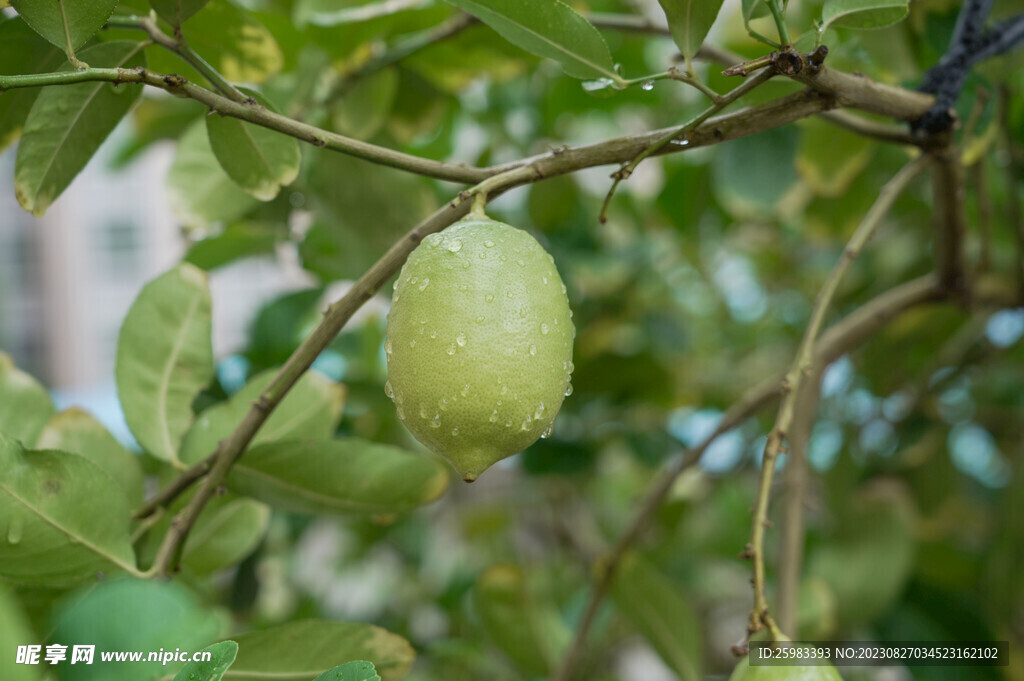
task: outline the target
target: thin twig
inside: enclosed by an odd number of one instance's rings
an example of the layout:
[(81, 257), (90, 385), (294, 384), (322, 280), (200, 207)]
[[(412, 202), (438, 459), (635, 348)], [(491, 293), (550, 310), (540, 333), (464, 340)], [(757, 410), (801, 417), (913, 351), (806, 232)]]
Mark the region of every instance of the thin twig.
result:
[[(765, 70), (722, 96), (716, 95), (712, 100), (712, 105), (683, 125), (672, 129), (658, 138), (612, 175), (613, 182), (604, 200), (599, 216), (600, 222), (605, 222), (607, 209), (618, 186), (622, 181), (628, 179), (642, 161), (660, 151), (688, 132), (693, 130), (715, 114), (776, 75), (772, 70)], [(688, 146), (689, 140), (676, 142), (681, 146)]]
[(797, 397), (804, 379), (813, 365), (815, 344), (831, 302), (846, 271), (867, 243), (898, 196), (922, 171), (931, 159), (923, 154), (903, 167), (881, 190), (877, 199), (845, 247), (843, 253), (819, 292), (809, 321), (793, 363), (783, 380), (784, 397), (780, 405), (775, 424), (768, 437), (764, 452), (753, 519), (750, 541), (745, 552), (753, 564), (754, 605), (751, 612), (748, 633), (754, 634), (767, 626), (773, 640), (780, 640), (783, 636), (769, 611), (766, 590), (764, 551), (764, 539), (775, 463), (793, 422)]

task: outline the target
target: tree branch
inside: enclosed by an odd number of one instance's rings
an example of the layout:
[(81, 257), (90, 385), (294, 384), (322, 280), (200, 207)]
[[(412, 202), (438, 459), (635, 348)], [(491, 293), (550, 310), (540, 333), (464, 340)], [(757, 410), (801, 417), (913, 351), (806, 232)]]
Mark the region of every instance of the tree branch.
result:
[(430, 177), (466, 184), (476, 183), (496, 173), (483, 169), (431, 160), (378, 146), (350, 138), (303, 123), (271, 111), (254, 102), (238, 102), (189, 82), (176, 74), (163, 75), (141, 68), (92, 68), (84, 70), (27, 75), (0, 76), (0, 91), (23, 87), (32, 87), (102, 81), (119, 84), (140, 83), (159, 88), (177, 96), (192, 98), (218, 113), (269, 128), (322, 148), (327, 148), (383, 165)]
[(152, 41), (179, 56), (194, 68), (225, 96), (236, 102), (246, 102), (249, 98), (238, 90), (229, 82), (211, 65), (197, 53), (184, 43), (172, 38), (161, 31), (154, 20), (148, 17), (134, 17), (137, 22), (137, 27), (145, 31)]
[(878, 198), (851, 238), (837, 263), (819, 291), (812, 313), (794, 361), (782, 382), (784, 397), (780, 405), (774, 428), (770, 431), (764, 452), (750, 540), (745, 552), (753, 564), (754, 603), (748, 627), (748, 636), (768, 627), (773, 640), (780, 640), (783, 635), (769, 612), (766, 591), (764, 551), (764, 540), (771, 489), (776, 460), (788, 435), (794, 419), (797, 397), (800, 393), (803, 380), (813, 369), (815, 343), (832, 300), (846, 271), (870, 239), (899, 195), (922, 171), (931, 159), (926, 156), (920, 156), (905, 166), (881, 190)]
[(834, 125), (859, 135), (885, 142), (908, 145), (917, 145), (920, 140), (916, 139), (903, 127), (877, 121), (842, 110), (834, 110), (821, 113), (819, 117)]
[(813, 362), (812, 367), (796, 398), (796, 411), (789, 439), (789, 447), (784, 478), (784, 504), (779, 551), (777, 561), (779, 575), (776, 594), (778, 623), (781, 630), (789, 632), (795, 639), (799, 639), (797, 623), (799, 588), (803, 562), (805, 535), (804, 506), (810, 472), (808, 466), (807, 447), (818, 411), (822, 375), (825, 367)]
[(965, 181), (959, 150), (950, 142), (930, 153), (935, 161), (932, 172), (932, 190), (934, 206), (933, 213), (935, 225), (934, 254), (936, 270), (939, 274), (941, 283), (952, 291), (962, 291), (968, 285), (965, 265), (964, 242), (966, 232)]
[(817, 91), (835, 98), (838, 106), (854, 108), (902, 121), (909, 122), (919, 119), (936, 101), (933, 96), (879, 83), (865, 76), (848, 74), (822, 65), (816, 74), (805, 68), (791, 77)]

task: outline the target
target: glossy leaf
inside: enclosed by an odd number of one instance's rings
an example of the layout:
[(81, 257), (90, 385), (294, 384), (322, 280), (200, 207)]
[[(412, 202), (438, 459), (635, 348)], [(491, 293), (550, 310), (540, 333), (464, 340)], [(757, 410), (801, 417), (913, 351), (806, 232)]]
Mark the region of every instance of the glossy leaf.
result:
[(647, 640), (663, 659), (678, 675), (682, 681), (696, 681), (701, 679), (701, 634), (700, 623), (689, 601), (678, 587), (652, 565), (636, 554), (626, 554), (619, 565), (611, 590), (611, 595), (617, 608)]
[(838, 27), (860, 29), (873, 29), (882, 28), (898, 22), (905, 18), (909, 12), (908, 5), (908, 0), (826, 0), (822, 10), (822, 33), (829, 27)]
[(222, 568), (235, 565), (253, 552), (264, 537), (270, 520), (270, 508), (254, 500), (241, 498), (233, 500), (216, 510), (208, 509), (200, 516), (188, 537), (182, 553), (182, 566), (195, 574), (207, 574)]
[(213, 644), (202, 649), (211, 653), (211, 659), (207, 661), (189, 662), (178, 672), (173, 681), (220, 681), (236, 659), (239, 645), (234, 641), (229, 640)]
[[(255, 436), (252, 445), (278, 440), (304, 438), (323, 439), (332, 436), (343, 411), (346, 395), (344, 386), (326, 379), (315, 372), (307, 372), (301, 377), (271, 414)], [(270, 369), (252, 378), (231, 398), (202, 412), (184, 438), (180, 458), (187, 464), (195, 463), (211, 453), (220, 441), (232, 432), (277, 373), (277, 369)]]
[(29, 446), (34, 444), (47, 421), (55, 413), (56, 409), (46, 389), (34, 378), (16, 367), (9, 355), (0, 351), (0, 432), (8, 434)]
[(723, 0), (659, 0), (668, 20), (673, 39), (688, 63), (696, 54), (708, 32), (718, 16)]
[[(69, 42), (71, 50), (77, 50), (103, 26), (118, 4), (118, 0), (11, 0), (11, 4), (30, 27), (58, 48), (65, 50)], [(96, 66), (87, 60), (86, 55), (79, 55), (79, 59)]]
[(268, 678), (296, 679), (313, 678), (327, 670), (347, 662), (367, 660), (372, 662), (383, 681), (393, 681), (405, 675), (415, 658), (414, 650), (404, 638), (372, 625), (347, 622), (320, 620), (301, 620), (260, 631), (251, 632), (233, 638), (238, 642), (239, 650), (235, 663), (225, 677), (234, 681), (261, 681)]
[(768, 14), (767, 3), (763, 0), (742, 0), (741, 6), (744, 19), (748, 22), (752, 19)]
[(506, 564), (495, 564), (480, 572), (473, 589), (473, 604), (474, 610), (490, 640), (525, 674), (536, 677), (549, 675), (556, 666), (571, 635), (552, 607), (546, 607), (532, 598), (527, 588), (525, 577), (518, 567)]
[(531, 53), (558, 61), (568, 75), (583, 79), (595, 79), (606, 78), (617, 83), (623, 81), (616, 71), (606, 43), (596, 28), (561, 0), (534, 0), (527, 4), (519, 0), (448, 0), (454, 5), (472, 14), (490, 26), (504, 38)]
[(133, 571), (135, 559), (129, 539), (129, 508), (124, 495), (110, 476), (89, 460), (79, 455), (56, 451), (27, 451), (16, 440), (0, 435), (0, 510), (0, 577), (22, 584), (57, 585), (69, 584), (117, 568)]
[(199, 227), (221, 221), (230, 221), (244, 214), (257, 204), (257, 200), (239, 187), (223, 170), (212, 150), (205, 126), (201, 121), (196, 121), (182, 136), (178, 142), (174, 159), (167, 177), (167, 190), (172, 208), (188, 227)]
[(64, 601), (56, 614), (52, 631), (52, 640), (68, 646), (69, 659), (72, 645), (96, 645), (95, 660), (92, 665), (60, 663), (60, 677), (62, 681), (133, 681), (168, 678), (175, 665), (160, 661), (118, 662), (101, 660), (100, 651), (140, 650), (172, 653), (176, 650), (195, 651), (216, 638), (225, 625), (223, 616), (206, 608), (195, 594), (179, 582), (160, 580), (114, 579), (98, 583), (92, 588)]
[[(141, 95), (142, 86), (138, 84), (122, 84), (116, 87), (112, 83), (86, 82), (70, 85), (49, 86), (41, 90), (28, 115), (15, 161), (15, 192), (21, 206), (38, 216), (42, 215), (85, 166), (102, 143)], [(96, 45), (82, 52), (79, 57), (96, 67), (145, 66), (141, 43), (114, 41)], [(62, 70), (73, 70), (67, 63)]]
[(312, 681), (380, 681), (380, 677), (377, 673), (372, 663), (365, 661), (352, 661), (334, 668), (326, 671)]
[[(0, 23), (0, 45), (6, 46), (0, 55), (0, 74), (7, 75), (30, 74), (54, 71), (65, 61), (65, 55), (30, 29), (22, 19), (14, 18)], [(37, 88), (23, 88), (4, 92), (0, 99), (0, 151), (19, 137), (28, 114), (41, 89)]]
[[(272, 33), (250, 12), (239, 8), (226, 0), (209, 0), (203, 9), (186, 22), (182, 28), (182, 32), (189, 46), (199, 54), (230, 82), (261, 84), (281, 70), (284, 62), (283, 54)], [(166, 50), (157, 50), (150, 53), (153, 70), (163, 73), (178, 73), (195, 82), (204, 82), (204, 78), (175, 55)]]
[[(267, 201), (276, 197), (282, 187), (290, 184), (298, 175), (301, 155), (297, 139), (278, 132), (231, 117), (214, 115), (206, 117), (207, 130), (212, 150), (221, 166), (232, 180), (248, 193), (260, 200)], [(254, 98), (259, 105), (276, 112), (274, 106), (262, 95), (246, 88), (243, 93)]]
[(53, 416), (42, 431), (35, 446), (39, 449), (53, 449), (66, 451), (84, 456), (110, 475), (119, 485), (131, 505), (136, 505), (141, 501), (143, 490), (142, 472), (138, 457), (128, 452), (109, 432), (104, 426), (88, 413), (78, 408), (70, 408)]
[(27, 619), (21, 610), (18, 600), (13, 596), (5, 585), (0, 584), (0, 667), (3, 671), (5, 681), (38, 681), (41, 675), (38, 666), (14, 663), (17, 646), (35, 643), (38, 638), (31, 628)]
[(179, 27), (187, 20), (205, 6), (209, 0), (149, 0), (150, 4), (160, 17), (173, 26)]
[(436, 459), (408, 452), (395, 447), (353, 438), (331, 440), (295, 440), (271, 442), (252, 448), (234, 465), (227, 482), (233, 490), (265, 502), (276, 508), (301, 513), (398, 513), (435, 500), (443, 494), (449, 482), (449, 471)]
[(176, 461), (181, 439), (193, 421), (191, 404), (196, 395), (213, 378), (214, 368), (211, 336), (212, 307), (206, 274), (194, 266), (183, 263), (147, 284), (129, 309), (119, 335), (115, 371), (118, 393), (126, 421), (139, 443), (152, 455), (166, 461)]

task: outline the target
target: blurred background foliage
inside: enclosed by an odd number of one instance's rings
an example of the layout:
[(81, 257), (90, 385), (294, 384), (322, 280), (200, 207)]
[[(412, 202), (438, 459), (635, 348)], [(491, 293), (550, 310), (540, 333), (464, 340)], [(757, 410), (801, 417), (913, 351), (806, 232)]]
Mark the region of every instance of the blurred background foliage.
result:
[[(531, 231), (553, 255), (566, 282), (578, 329), (573, 387), (550, 438), (490, 471), (471, 487), (455, 483), (442, 501), (402, 517), (338, 520), (274, 513), (260, 547), (236, 568), (207, 575), (186, 565), (182, 603), (198, 596), (240, 627), (258, 629), (305, 616), (371, 621), (406, 637), (421, 654), (408, 679), (528, 679), (547, 675), (564, 651), (588, 595), (589, 564), (625, 525), (660, 466), (708, 433), (742, 392), (788, 365), (818, 289), (883, 183), (909, 158), (909, 150), (866, 140), (814, 119), (760, 135), (645, 162), (614, 196), (605, 225), (596, 220), (611, 169), (588, 170), (509, 192), (487, 208), (494, 217)], [(992, 311), (940, 305), (913, 310), (828, 368), (809, 445), (808, 539), (799, 618), (802, 638), (898, 640), (1011, 640), (1019, 657), (1024, 643), (1024, 310)], [(426, 157), (490, 165), (573, 144), (678, 124), (705, 107), (699, 93), (671, 80), (618, 92), (589, 93), (552, 63), (536, 60), (477, 24), (381, 69), (374, 64), (385, 49), (453, 19), (454, 8), (436, 1), (365, 21), (351, 21), (351, 0), (212, 0), (188, 25), (190, 45), (231, 79), (257, 84), (279, 110), (330, 130)], [(221, 360), (217, 382), (195, 407), (206, 408), (238, 390), (247, 377), (282, 363), (320, 317), (326, 293), (361, 274), (395, 240), (459, 188), (305, 146), (299, 178), (269, 202), (258, 202), (226, 182), (200, 131), (206, 111), (199, 104), (147, 92), (115, 161), (128, 167), (140, 151), (164, 139), (181, 140), (168, 182), (191, 245), (186, 259), (209, 271), (255, 256), (295, 254), (319, 284), (269, 302), (252, 321), (245, 350)], [(751, 599), (747, 564), (736, 556), (747, 541), (759, 456), (775, 411), (768, 409), (716, 442), (676, 485), (603, 607), (586, 656), (586, 679), (653, 679), (727, 674), (733, 662), (728, 648), (742, 636)], [(988, 63), (972, 76), (960, 101), (962, 143), (973, 188), (967, 198), (972, 226), (987, 220), (989, 268), (1010, 273), (1016, 256), (1006, 199), (1024, 188), (1024, 177), (1007, 186), (1005, 168), (1024, 142), (1024, 71), (1019, 53)], [(945, 50), (960, 4), (947, 0), (912, 2), (909, 20), (876, 32), (829, 31), (830, 65), (912, 88)], [(349, 390), (339, 433), (416, 448), (384, 393), (384, 306), (376, 305), (346, 328), (314, 366)], [(841, 287), (833, 320), (894, 285), (931, 270), (932, 198), (924, 181), (903, 196)], [(676, 58), (669, 37), (604, 30), (611, 52), (627, 78), (662, 71)], [(744, 34), (737, 2), (718, 21), (710, 40), (749, 58), (765, 50)], [(1020, 668), (912, 668), (903, 679), (1024, 679)], [(789, 17), (796, 34), (808, 30), (822, 3), (791, 1)], [(38, 632), (49, 630), (40, 605), (52, 595), (20, 590)], [(592, 12), (636, 13), (633, 1), (593, 0), (575, 5)], [(201, 78), (163, 52), (149, 47), (151, 68)], [(744, 101), (766, 101), (798, 87), (773, 80)], [(735, 84), (699, 61), (696, 70), (720, 93)], [(668, 613), (674, 635), (662, 641), (650, 613)], [(206, 198), (175, 189), (206, 183), (219, 189)], [(148, 12), (143, 0), (122, 0), (118, 12)], [(879, 670), (857, 669), (846, 678), (883, 678)], [(779, 532), (768, 533), (770, 578)], [(977, 228), (969, 237), (975, 261), (983, 249)], [(65, 605), (63, 627), (76, 627), (74, 606)], [(109, 29), (98, 40), (139, 36)]]

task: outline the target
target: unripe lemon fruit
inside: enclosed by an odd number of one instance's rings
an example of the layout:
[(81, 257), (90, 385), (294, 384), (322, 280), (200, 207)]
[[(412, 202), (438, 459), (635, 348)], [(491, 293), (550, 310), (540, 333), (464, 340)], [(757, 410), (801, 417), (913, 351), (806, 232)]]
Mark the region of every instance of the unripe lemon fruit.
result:
[(395, 284), (385, 343), (388, 369), (387, 394), (394, 400), (399, 418), (420, 442), (452, 463), (465, 480), (472, 481), (494, 463), (521, 451), (549, 432), (565, 396), (571, 392), (572, 347), (575, 334), (565, 288), (549, 253), (527, 232), (484, 217), (470, 217), (426, 238), (410, 255)]
[(819, 665), (765, 666), (752, 666), (749, 662), (749, 656), (739, 662), (730, 676), (729, 681), (844, 681), (835, 667), (830, 663)]

